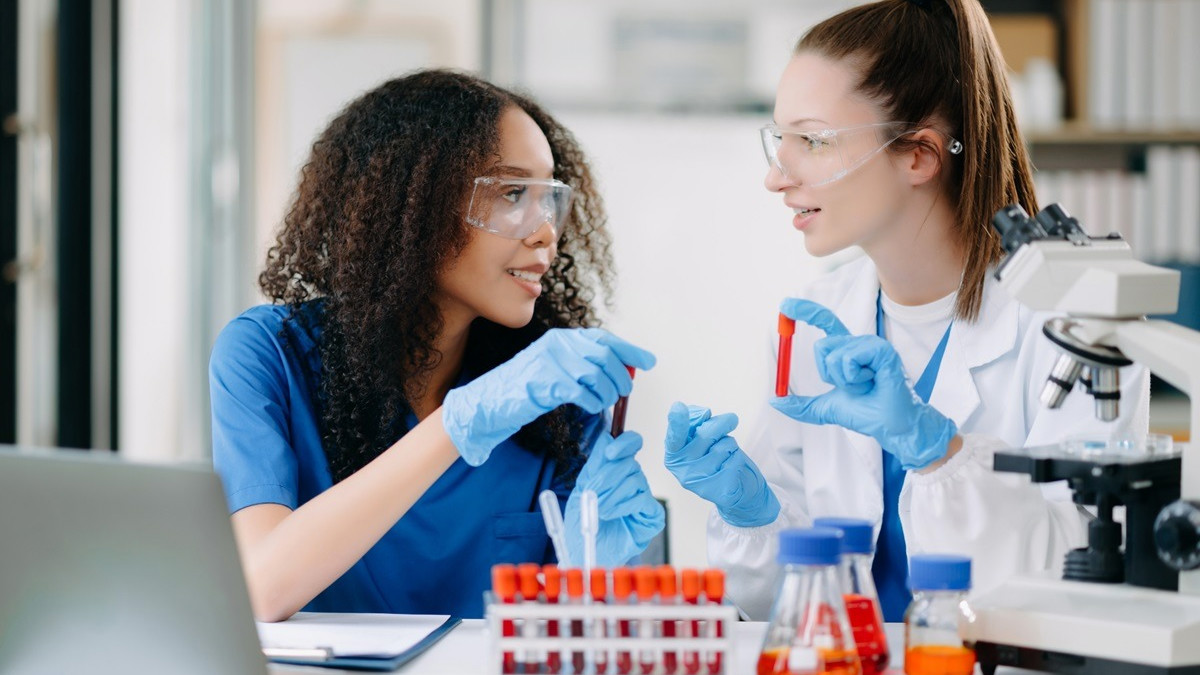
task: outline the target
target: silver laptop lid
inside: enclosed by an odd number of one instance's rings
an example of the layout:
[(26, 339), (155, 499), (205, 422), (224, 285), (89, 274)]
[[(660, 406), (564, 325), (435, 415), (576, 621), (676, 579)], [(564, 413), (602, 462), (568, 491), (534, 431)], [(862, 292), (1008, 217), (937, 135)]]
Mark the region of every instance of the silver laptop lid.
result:
[(210, 468), (137, 464), (83, 451), (22, 450), (0, 445), (0, 672), (25, 675), (79, 673), (266, 674), (220, 482)]

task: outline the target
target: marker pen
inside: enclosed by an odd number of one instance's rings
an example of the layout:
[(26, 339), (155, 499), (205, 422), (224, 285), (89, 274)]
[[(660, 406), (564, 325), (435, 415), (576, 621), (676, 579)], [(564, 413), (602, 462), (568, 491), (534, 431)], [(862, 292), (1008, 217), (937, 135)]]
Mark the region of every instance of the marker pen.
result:
[[(493, 591), (498, 600), (504, 604), (514, 604), (517, 590), (517, 574), (516, 567), (511, 564), (498, 564), (493, 566), (492, 573)], [(511, 651), (504, 651), (502, 657), (502, 673), (509, 674), (516, 673), (515, 654)], [(502, 637), (515, 637), (515, 625), (511, 619), (504, 619), (502, 623)]]
[[(706, 569), (703, 574), (705, 591), (708, 604), (722, 605), (725, 580), (723, 571), (719, 569)], [(708, 665), (708, 671), (710, 675), (716, 675), (721, 672), (722, 667), (721, 660), (721, 655), (719, 651), (714, 650), (709, 654)], [(712, 636), (718, 638), (723, 637), (723, 630), (721, 621), (713, 621)]]
[(790, 378), (792, 338), (795, 331), (795, 321), (780, 312), (778, 319), (778, 328), (779, 340), (775, 394), (780, 397), (788, 395), (788, 383)]

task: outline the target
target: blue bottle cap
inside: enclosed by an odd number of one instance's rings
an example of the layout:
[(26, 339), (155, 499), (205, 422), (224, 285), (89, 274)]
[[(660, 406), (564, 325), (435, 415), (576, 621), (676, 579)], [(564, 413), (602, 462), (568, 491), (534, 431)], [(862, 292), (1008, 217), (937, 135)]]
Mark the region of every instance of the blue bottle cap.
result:
[(909, 586), (913, 591), (924, 590), (947, 590), (964, 591), (970, 589), (971, 561), (970, 557), (955, 555), (912, 555), (910, 559)]
[(834, 517), (822, 517), (814, 520), (814, 527), (840, 530), (843, 534), (842, 549), (842, 554), (870, 554), (873, 549), (873, 526), (869, 521), (858, 519)]
[(841, 543), (842, 535), (840, 531), (826, 528), (787, 529), (780, 533), (778, 561), (782, 564), (825, 565), (837, 564), (840, 560)]

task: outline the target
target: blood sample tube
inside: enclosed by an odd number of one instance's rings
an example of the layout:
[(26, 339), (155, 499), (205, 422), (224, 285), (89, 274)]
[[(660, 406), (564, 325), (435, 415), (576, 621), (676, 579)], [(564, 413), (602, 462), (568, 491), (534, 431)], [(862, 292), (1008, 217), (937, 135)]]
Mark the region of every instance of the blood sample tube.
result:
[[(517, 586), (517, 575), (516, 566), (509, 564), (499, 564), (492, 567), (493, 592), (500, 601), (505, 604), (514, 604), (516, 600)], [(515, 654), (511, 651), (504, 651), (502, 655), (502, 673), (509, 674), (516, 673)], [(502, 637), (515, 637), (515, 624), (510, 618), (502, 621)]]
[[(606, 570), (597, 568), (591, 570), (590, 587), (593, 603), (606, 603), (607, 587)], [(593, 652), (593, 659), (594, 667), (596, 675), (605, 675), (608, 667), (608, 649), (600, 649)], [(596, 619), (594, 626), (593, 636), (603, 638), (610, 633), (604, 619)]]
[(779, 340), (776, 383), (775, 388), (775, 395), (780, 397), (788, 395), (788, 383), (790, 378), (792, 338), (795, 331), (795, 321), (780, 312), (778, 319), (778, 328)]
[[(675, 570), (669, 565), (662, 565), (655, 569), (658, 580), (659, 600), (660, 605), (675, 605), (678, 601), (678, 587)], [(664, 675), (674, 675), (678, 667), (678, 651), (667, 649), (662, 654), (663, 669)], [(663, 638), (675, 638), (677, 634), (677, 627), (678, 621), (674, 619), (664, 619), (661, 623), (661, 634)]]
[[(558, 604), (561, 588), (561, 571), (555, 564), (548, 564), (543, 567), (544, 594), (547, 604)], [(561, 651), (555, 649), (549, 651), (546, 658), (547, 672), (553, 674), (561, 673), (562, 666)], [(545, 633), (547, 637), (560, 637), (560, 621), (556, 619), (551, 619), (546, 621), (546, 629)]]
[[(629, 567), (618, 567), (613, 570), (613, 592), (614, 604), (623, 605), (629, 604), (634, 585), (633, 572)], [(615, 656), (618, 675), (629, 675), (632, 671), (632, 655), (628, 649), (618, 649)], [(621, 638), (631, 638), (631, 621), (625, 617), (617, 620), (617, 636)]]
[[(628, 396), (621, 396), (613, 407), (613, 418), (610, 433), (614, 438), (623, 433), (624, 429), (628, 400)], [(625, 366), (632, 380), (635, 375), (635, 368), (631, 366)]]
[[(642, 566), (635, 569), (635, 586), (638, 605), (651, 605), (655, 603), (657, 595), (657, 577), (653, 568), (646, 566)], [(643, 648), (639, 653), (638, 661), (642, 675), (650, 675), (656, 668), (655, 651)], [(655, 619), (641, 619), (638, 625), (638, 637), (644, 639), (652, 639), (657, 636), (656, 623)]]
[[(571, 605), (582, 605), (584, 596), (583, 571), (577, 567), (566, 570), (568, 597)], [(575, 674), (584, 672), (585, 659), (583, 650), (576, 649), (571, 652), (572, 669)], [(570, 637), (579, 638), (583, 636), (583, 619), (570, 619)]]
[[(723, 571), (719, 569), (706, 569), (703, 574), (705, 593), (708, 604), (722, 605), (725, 579)], [(721, 652), (714, 650), (709, 654), (708, 663), (708, 671), (710, 675), (716, 675), (722, 671)], [(712, 637), (719, 638), (723, 636), (722, 622), (713, 620), (711, 632)]]
[[(683, 569), (681, 573), (681, 586), (683, 601), (689, 605), (698, 605), (701, 587), (701, 583), (699, 571), (694, 569)], [(686, 675), (697, 675), (700, 670), (700, 656), (698, 650), (687, 650), (684, 655), (684, 666)], [(701, 620), (693, 619), (685, 623), (686, 636), (690, 638), (701, 638)]]
[[(523, 604), (537, 604), (540, 596), (540, 586), (538, 578), (539, 565), (532, 563), (522, 563), (517, 566), (518, 581)], [(517, 650), (516, 666), (519, 673), (535, 673), (540, 671), (540, 666), (543, 660), (539, 650)], [(520, 626), (522, 636), (528, 638), (540, 637), (541, 631), (540, 621), (533, 619), (525, 619)]]

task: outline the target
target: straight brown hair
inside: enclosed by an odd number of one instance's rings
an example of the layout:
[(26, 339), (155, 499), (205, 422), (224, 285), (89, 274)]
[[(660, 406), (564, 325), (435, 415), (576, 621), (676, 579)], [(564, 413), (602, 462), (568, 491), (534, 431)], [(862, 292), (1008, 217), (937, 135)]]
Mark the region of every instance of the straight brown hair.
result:
[[(957, 216), (954, 233), (966, 261), (955, 309), (956, 318), (974, 322), (979, 315), (986, 273), (1004, 255), (999, 239), (991, 225), (992, 216), (1004, 206), (1017, 202), (1030, 213), (1037, 212), (1030, 158), (1017, 125), (1003, 58), (985, 12), (977, 0), (885, 0), (849, 9), (813, 27), (799, 40), (794, 51), (816, 53), (835, 60), (846, 60), (862, 76), (856, 90), (882, 105), (887, 120), (917, 123), (940, 129), (964, 143), (962, 155), (953, 156), (945, 182)], [(910, 150), (914, 141), (903, 137), (888, 149), (897, 152)]]

